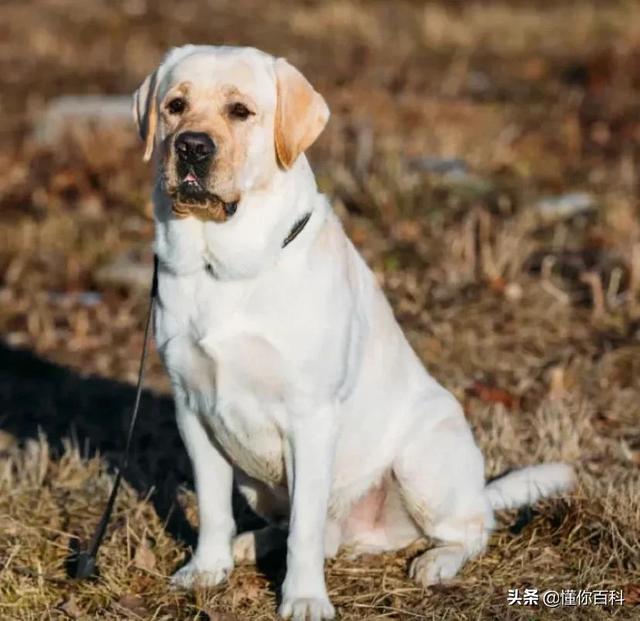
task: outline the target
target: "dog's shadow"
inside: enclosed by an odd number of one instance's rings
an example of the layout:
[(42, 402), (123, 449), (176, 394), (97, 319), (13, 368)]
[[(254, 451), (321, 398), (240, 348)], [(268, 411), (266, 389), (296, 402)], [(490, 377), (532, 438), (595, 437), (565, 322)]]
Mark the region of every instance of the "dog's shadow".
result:
[[(27, 350), (10, 348), (0, 342), (0, 429), (12, 434), (21, 444), (44, 433), (54, 456), (64, 450), (63, 439), (74, 437), (86, 458), (99, 452), (113, 469), (119, 465), (124, 446), (132, 406), (135, 396), (135, 387), (121, 382), (82, 374), (44, 359)], [(142, 394), (138, 427), (133, 438), (131, 455), (125, 479), (143, 498), (153, 489), (150, 499), (168, 534), (193, 550), (197, 541), (196, 533), (177, 497), (182, 485), (192, 486), (191, 466), (176, 427), (172, 397), (145, 390)], [(234, 510), (240, 531), (264, 525), (238, 494), (234, 494)], [(259, 568), (267, 577), (276, 591), (281, 580), (283, 554), (271, 554), (259, 563)]]

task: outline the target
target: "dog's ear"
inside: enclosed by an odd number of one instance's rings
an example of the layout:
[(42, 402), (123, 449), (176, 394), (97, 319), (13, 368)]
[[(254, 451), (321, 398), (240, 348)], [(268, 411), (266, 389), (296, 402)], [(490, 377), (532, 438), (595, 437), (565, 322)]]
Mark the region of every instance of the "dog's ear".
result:
[(159, 68), (145, 79), (141, 85), (135, 92), (133, 96), (133, 116), (140, 136), (145, 144), (144, 161), (149, 161), (153, 152), (158, 114), (156, 98)]
[(280, 166), (285, 170), (291, 168), (298, 156), (313, 144), (324, 128), (329, 118), (329, 109), (323, 97), (317, 92), (300, 72), (283, 58), (278, 58), (275, 62), (275, 71), (277, 86), (277, 100), (274, 131), (275, 135), (275, 149)]

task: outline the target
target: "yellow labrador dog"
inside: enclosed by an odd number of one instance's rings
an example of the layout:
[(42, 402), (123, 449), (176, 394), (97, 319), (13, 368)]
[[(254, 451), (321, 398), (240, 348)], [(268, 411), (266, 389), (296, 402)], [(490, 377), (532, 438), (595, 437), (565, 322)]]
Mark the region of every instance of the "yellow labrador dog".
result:
[(375, 279), (344, 232), (326, 198), (319, 193), (304, 151), (315, 141), (330, 117), (327, 104), (300, 72), (286, 61), (250, 48), (187, 46), (172, 50), (134, 95), (134, 115), (146, 147), (145, 157), (158, 163), (154, 196), (156, 227), (155, 250), (159, 259), (159, 296), (155, 319), (156, 342), (173, 384), (179, 428), (193, 465), (200, 517), (199, 543), (191, 561), (174, 575), (171, 582), (182, 587), (223, 582), (237, 561), (255, 559), (255, 533), (236, 536), (231, 503), (233, 478), (254, 508), (268, 520), (288, 520), (287, 570), (279, 613), (285, 618), (321, 620), (335, 616), (325, 587), (324, 560), (345, 544), (360, 552), (398, 549), (428, 534), (442, 543), (414, 560), (409, 573), (423, 586), (453, 577), (465, 561), (485, 549), (495, 509), (519, 506), (572, 486), (572, 468), (559, 464), (528, 467), (486, 485), (483, 460), (458, 402), (429, 375), (409, 345)]

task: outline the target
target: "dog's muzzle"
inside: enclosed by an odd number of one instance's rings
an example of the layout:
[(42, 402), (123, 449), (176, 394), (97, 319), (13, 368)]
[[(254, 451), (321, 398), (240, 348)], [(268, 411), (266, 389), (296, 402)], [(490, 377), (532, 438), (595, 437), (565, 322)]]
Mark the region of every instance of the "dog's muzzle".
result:
[(237, 211), (238, 201), (227, 202), (217, 195), (207, 190), (205, 180), (209, 173), (216, 151), (216, 146), (212, 138), (204, 132), (195, 132), (187, 131), (178, 135), (174, 142), (174, 149), (177, 157), (176, 161), (177, 175), (180, 180), (176, 193), (178, 204), (174, 206), (174, 212), (182, 218), (192, 214), (202, 219), (220, 219), (216, 214), (221, 206), (226, 218), (231, 216)]
[(184, 202), (203, 203), (208, 199), (208, 192), (203, 181), (208, 175), (216, 150), (216, 145), (210, 136), (203, 132), (193, 132), (187, 131), (178, 135), (174, 142), (174, 149), (177, 156), (176, 163), (177, 175), (180, 180), (178, 190), (180, 197)]
[(216, 145), (208, 134), (201, 132), (183, 132), (177, 136), (174, 144), (174, 148), (180, 161), (189, 166), (208, 166), (216, 151)]

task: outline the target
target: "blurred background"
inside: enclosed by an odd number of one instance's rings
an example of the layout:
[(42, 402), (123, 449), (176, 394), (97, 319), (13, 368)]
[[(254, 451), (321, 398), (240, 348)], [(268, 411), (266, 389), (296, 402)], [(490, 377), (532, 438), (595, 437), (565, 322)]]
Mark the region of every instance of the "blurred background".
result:
[[(332, 111), (331, 122), (310, 154), (321, 188), (328, 193), (347, 231), (374, 270), (412, 344), (433, 374), (462, 401), (487, 458), (488, 476), (518, 464), (559, 458), (579, 464), (581, 492), (523, 521), (505, 517), (488, 556), (469, 565), (458, 584), (425, 593), (404, 578), (407, 553), (355, 562), (339, 559), (329, 566), (329, 586), (343, 618), (421, 618), (453, 611), (460, 618), (504, 616), (507, 588), (519, 585), (624, 588), (628, 607), (640, 600), (637, 580), (640, 512), (640, 236), (638, 178), (640, 150), (640, 3), (634, 1), (498, 2), (180, 0), (2, 0), (0, 14), (0, 568), (0, 617), (13, 619), (58, 618), (273, 618), (277, 582), (250, 568), (235, 572), (230, 589), (202, 595), (166, 595), (165, 576), (175, 569), (191, 541), (194, 510), (188, 466), (174, 427), (166, 378), (155, 352), (150, 365), (136, 459), (104, 553), (103, 578), (96, 587), (73, 587), (62, 581), (68, 537), (88, 535), (112, 480), (111, 468), (122, 447), (141, 345), (152, 254), (151, 168), (141, 162), (142, 149), (130, 118), (130, 95), (170, 47), (189, 42), (255, 46), (293, 62), (325, 97)], [(590, 618), (608, 618), (612, 610), (592, 608)]]

